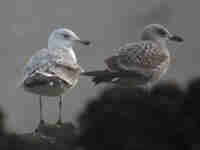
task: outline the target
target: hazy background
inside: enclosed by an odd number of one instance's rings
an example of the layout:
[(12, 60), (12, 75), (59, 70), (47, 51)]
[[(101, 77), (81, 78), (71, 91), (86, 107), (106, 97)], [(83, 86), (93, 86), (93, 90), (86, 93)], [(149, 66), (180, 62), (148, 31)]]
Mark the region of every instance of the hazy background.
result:
[[(172, 79), (183, 83), (192, 77), (199, 75), (200, 51), (199, 47), (200, 23), (198, 18), (200, 1), (192, 0), (188, 1), (174, 0), (121, 0), (58, 0), (54, 1), (42, 0), (38, 1), (30, 0), (2, 0), (0, 3), (0, 66), (1, 70), (0, 87), (1, 104), (6, 112), (8, 117), (7, 121), (11, 129), (18, 132), (25, 132), (32, 131), (37, 125), (39, 117), (39, 112), (38, 97), (24, 92), (20, 89), (16, 89), (16, 85), (19, 78), (19, 72), (26, 60), (36, 51), (47, 46), (47, 42), (48, 36), (53, 29), (60, 27), (66, 27), (71, 29), (81, 37), (79, 38), (92, 40), (96, 44), (96, 48), (76, 47), (76, 52), (80, 62), (84, 68), (89, 70), (94, 69), (100, 69), (104, 67), (103, 60), (106, 56), (114, 53), (113, 49), (117, 48), (125, 43), (137, 40), (140, 32), (145, 25), (151, 23), (160, 23), (166, 25), (171, 32), (175, 32), (183, 36), (185, 40), (184, 44), (169, 44), (173, 58), (171, 67), (164, 79)], [(73, 120), (82, 107), (87, 101), (88, 97), (94, 96), (98, 93), (99, 87), (94, 88), (88, 78), (82, 77), (78, 85), (70, 94), (65, 97), (63, 114), (65, 122)], [(50, 98), (52, 101), (45, 102), (45, 119), (51, 122), (55, 122), (57, 118), (57, 107), (55, 98)]]

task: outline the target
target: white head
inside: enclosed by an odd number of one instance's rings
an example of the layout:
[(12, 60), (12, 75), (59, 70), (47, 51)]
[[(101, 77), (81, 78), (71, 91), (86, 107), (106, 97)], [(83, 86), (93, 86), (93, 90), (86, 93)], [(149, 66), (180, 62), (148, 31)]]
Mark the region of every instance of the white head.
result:
[(75, 33), (68, 29), (64, 28), (58, 28), (60, 29), (55, 29), (50, 35), (48, 41), (48, 48), (72, 48), (75, 43), (79, 43), (85, 45), (90, 45), (90, 41), (84, 40), (80, 40), (80, 39)]
[(144, 29), (142, 33), (141, 38), (143, 40), (149, 40), (154, 41), (165, 42), (169, 40), (172, 41), (178, 42), (182, 42), (183, 40), (182, 38), (174, 34), (172, 34), (163, 26), (159, 24), (149, 24), (151, 25), (147, 25)]

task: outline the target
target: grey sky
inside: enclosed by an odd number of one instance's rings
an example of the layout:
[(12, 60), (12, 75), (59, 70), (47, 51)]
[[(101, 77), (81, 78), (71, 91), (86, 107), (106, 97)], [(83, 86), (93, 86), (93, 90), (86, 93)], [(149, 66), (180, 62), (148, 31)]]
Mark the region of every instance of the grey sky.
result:
[[(18, 89), (16, 91), (16, 85), (18, 78), (19, 70), (23, 65), (26, 59), (32, 55), (35, 51), (47, 46), (47, 39), (51, 31), (57, 27), (67, 27), (74, 31), (83, 39), (93, 40), (97, 48), (76, 47), (76, 53), (84, 69), (100, 69), (104, 67), (103, 60), (106, 56), (113, 54), (113, 49), (117, 48), (125, 43), (137, 40), (140, 32), (146, 24), (153, 23), (162, 23), (166, 25), (169, 30), (183, 36), (185, 40), (185, 44), (170, 44), (169, 47), (172, 57), (177, 56), (172, 60), (172, 64), (164, 79), (175, 79), (181, 82), (189, 79), (194, 76), (198, 76), (200, 72), (198, 68), (200, 63), (199, 38), (200, 32), (199, 28), (200, 22), (196, 17), (199, 11), (199, 6), (200, 2), (195, 0), (187, 1), (182, 1), (180, 6), (180, 0), (125, 0), (121, 1), (113, 0), (66, 0), (50, 1), (44, 0), (38, 1), (28, 0), (4, 1), (0, 1), (0, 15), (1, 21), (0, 34), (0, 61), (1, 73), (0, 84), (1, 103), (8, 116), (8, 123), (10, 128), (19, 132), (26, 132), (35, 128), (39, 120), (39, 110), (37, 96), (33, 96)], [(69, 121), (73, 119), (85, 103), (88, 98), (97, 94), (100, 87), (93, 88), (92, 84), (87, 77), (82, 77), (77, 87), (67, 96), (65, 96), (64, 107), (64, 120)], [(55, 121), (57, 117), (56, 108), (56, 102), (51, 97), (52, 101), (45, 104), (45, 118), (51, 122)]]

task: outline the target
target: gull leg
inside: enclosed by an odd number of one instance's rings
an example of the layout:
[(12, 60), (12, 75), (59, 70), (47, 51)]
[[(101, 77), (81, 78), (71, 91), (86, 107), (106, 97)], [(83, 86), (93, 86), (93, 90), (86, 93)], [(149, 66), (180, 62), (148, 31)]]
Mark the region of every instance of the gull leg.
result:
[(59, 109), (59, 117), (57, 123), (58, 124), (62, 124), (62, 102), (63, 96), (59, 96), (59, 101), (58, 105)]
[(43, 113), (43, 109), (42, 96), (40, 94), (39, 98), (40, 112), (40, 120), (39, 125), (43, 125), (44, 124)]
[(43, 108), (42, 97), (40, 94), (39, 99), (40, 113), (40, 119), (38, 127), (35, 129), (35, 132), (38, 132), (40, 127), (43, 125), (44, 125), (45, 121), (44, 123), (43, 114)]

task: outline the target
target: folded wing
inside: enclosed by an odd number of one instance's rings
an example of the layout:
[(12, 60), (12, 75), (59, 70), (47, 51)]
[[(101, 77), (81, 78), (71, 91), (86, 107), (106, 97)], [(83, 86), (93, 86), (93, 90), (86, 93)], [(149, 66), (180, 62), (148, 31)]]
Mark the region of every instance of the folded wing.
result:
[(27, 63), (24, 68), (24, 80), (38, 74), (38, 73), (44, 76), (49, 77), (56, 77), (72, 85), (75, 80), (76, 80), (78, 76), (83, 70), (76, 62), (67, 52), (67, 51), (60, 49), (50, 50), (52, 49), (41, 49), (40, 51), (36, 52), (36, 54), (31, 57)]
[(116, 82), (116, 78), (118, 81), (118, 79), (125, 78), (131, 78), (137, 80), (144, 81), (148, 81), (151, 76), (147, 76), (138, 72), (132, 71), (120, 71), (112, 72), (108, 70), (94, 70), (96, 71), (91, 71), (82, 73), (80, 74), (86, 76), (90, 76), (92, 77), (92, 81), (96, 84), (95, 85), (100, 83), (107, 82), (114, 82), (112, 83)]
[(135, 71), (146, 74), (146, 73), (150, 72), (155, 69), (159, 68), (160, 65), (168, 59), (167, 55), (165, 52), (161, 51), (159, 45), (149, 41), (143, 41), (145, 42), (135, 43), (130, 43), (120, 48), (119, 47), (118, 53), (116, 56), (112, 56), (105, 60), (105, 62), (108, 68), (108, 70), (113, 71), (118, 71), (122, 70), (131, 71)]

